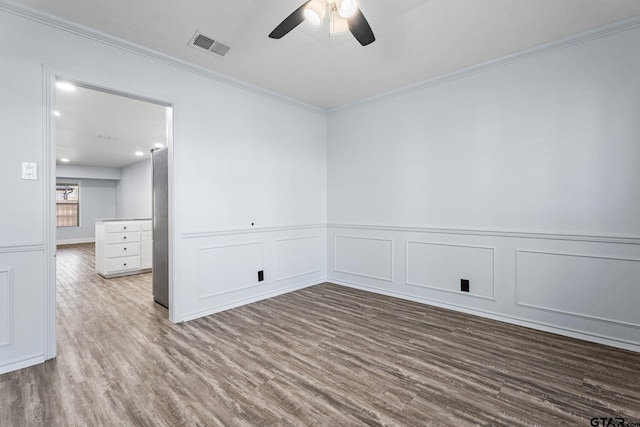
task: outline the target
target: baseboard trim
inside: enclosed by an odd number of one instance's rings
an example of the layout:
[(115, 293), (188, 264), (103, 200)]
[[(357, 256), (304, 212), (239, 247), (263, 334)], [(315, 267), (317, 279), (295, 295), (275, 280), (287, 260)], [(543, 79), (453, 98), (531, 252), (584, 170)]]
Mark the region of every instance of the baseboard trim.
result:
[(39, 354), (27, 358), (9, 362), (0, 366), (0, 374), (2, 374), (14, 371), (32, 366), (46, 362), (44, 354)]
[(260, 294), (234, 301), (230, 303), (214, 307), (204, 310), (183, 315), (182, 320), (186, 322), (210, 315), (242, 306), (263, 300), (271, 298), (294, 291), (306, 288), (312, 286), (324, 283), (326, 282), (325, 277), (320, 280), (318, 279), (298, 284), (288, 287), (279, 289), (275, 291)]
[(57, 240), (56, 243), (57, 247), (59, 245), (84, 244), (85, 243), (95, 243), (95, 238), (81, 238), (77, 239), (71, 239)]
[(333, 284), (375, 293), (455, 311), (499, 321), (506, 323), (577, 339), (640, 353), (640, 344), (629, 341), (618, 339), (557, 326), (515, 317), (502, 315), (448, 303), (398, 292), (391, 291), (372, 286), (364, 285), (331, 277), (327, 277), (327, 281)]

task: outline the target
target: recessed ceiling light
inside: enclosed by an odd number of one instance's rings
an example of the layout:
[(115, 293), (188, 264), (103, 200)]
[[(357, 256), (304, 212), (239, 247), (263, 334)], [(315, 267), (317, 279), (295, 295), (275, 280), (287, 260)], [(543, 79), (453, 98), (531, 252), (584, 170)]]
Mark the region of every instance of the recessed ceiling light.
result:
[(135, 154), (137, 156), (143, 156), (144, 154), (144, 152), (140, 151), (136, 151)]
[(160, 143), (155, 143), (154, 146), (156, 148), (163, 148), (164, 146), (164, 144)]
[(60, 160), (61, 162), (65, 162), (66, 163), (70, 161), (68, 158), (61, 158)]
[(57, 117), (61, 115), (62, 114), (58, 111), (53, 111), (53, 115)]
[(63, 81), (59, 81), (55, 83), (55, 84), (58, 89), (65, 91), (72, 92), (76, 90), (76, 86), (69, 82)]

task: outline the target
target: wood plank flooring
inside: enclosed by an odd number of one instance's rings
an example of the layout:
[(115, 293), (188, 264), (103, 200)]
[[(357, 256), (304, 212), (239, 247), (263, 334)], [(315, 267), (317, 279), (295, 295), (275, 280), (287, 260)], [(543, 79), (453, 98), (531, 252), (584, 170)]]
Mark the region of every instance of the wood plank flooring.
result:
[(640, 422), (640, 354), (571, 339), (433, 307), (328, 284), (319, 285), (179, 325), (169, 323), (166, 309), (152, 302), (150, 274), (105, 280), (93, 272), (93, 245), (71, 245), (58, 248), (58, 358), (44, 364), (0, 376), (0, 426), (301, 426), (542, 425), (589, 426), (591, 417), (624, 417), (626, 422)]

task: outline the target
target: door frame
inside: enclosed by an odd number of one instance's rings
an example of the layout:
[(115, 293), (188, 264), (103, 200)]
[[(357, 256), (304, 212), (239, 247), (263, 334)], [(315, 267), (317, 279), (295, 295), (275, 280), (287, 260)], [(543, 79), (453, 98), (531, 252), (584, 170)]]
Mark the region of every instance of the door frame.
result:
[(56, 157), (55, 124), (52, 112), (55, 105), (55, 83), (58, 79), (72, 82), (80, 86), (156, 104), (167, 107), (167, 127), (169, 214), (169, 320), (175, 324), (183, 321), (180, 315), (180, 294), (178, 284), (178, 265), (179, 239), (177, 199), (178, 191), (178, 176), (176, 169), (178, 154), (177, 134), (178, 126), (178, 103), (176, 98), (162, 94), (151, 93), (147, 91), (94, 77), (45, 65), (43, 72), (44, 79), (43, 86), (44, 146), (43, 171), (44, 213), (44, 238), (45, 296), (44, 346), (45, 360), (55, 358), (57, 353), (56, 340), (56, 222), (55, 211)]

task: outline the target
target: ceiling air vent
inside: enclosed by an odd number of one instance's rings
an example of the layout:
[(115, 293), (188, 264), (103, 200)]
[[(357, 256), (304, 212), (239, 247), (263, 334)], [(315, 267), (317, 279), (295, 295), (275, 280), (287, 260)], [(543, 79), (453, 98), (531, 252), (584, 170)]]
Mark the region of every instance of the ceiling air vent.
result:
[(218, 57), (222, 58), (230, 51), (230, 46), (199, 33), (197, 30), (195, 34), (192, 38), (189, 43), (189, 45), (196, 48), (205, 50), (214, 55)]

